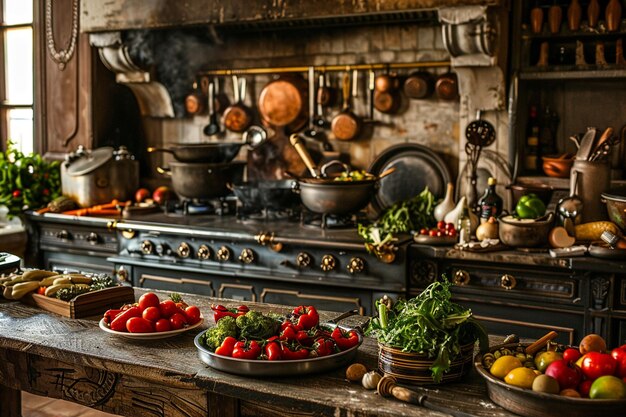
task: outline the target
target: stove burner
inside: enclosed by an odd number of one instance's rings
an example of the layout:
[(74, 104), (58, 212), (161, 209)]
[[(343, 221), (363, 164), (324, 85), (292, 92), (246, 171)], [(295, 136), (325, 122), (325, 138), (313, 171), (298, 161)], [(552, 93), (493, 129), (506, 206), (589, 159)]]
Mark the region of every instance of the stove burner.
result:
[(180, 213), (184, 215), (201, 215), (212, 214), (220, 216), (234, 214), (236, 210), (235, 207), (235, 202), (233, 198), (225, 197), (220, 197), (213, 199), (206, 200), (186, 199), (182, 200), (181, 203), (176, 205), (173, 209), (173, 213)]
[(301, 226), (312, 228), (331, 229), (339, 229), (356, 228), (357, 222), (360, 217), (358, 214), (349, 214), (341, 216), (339, 215), (313, 213), (309, 211), (303, 210), (300, 219)]

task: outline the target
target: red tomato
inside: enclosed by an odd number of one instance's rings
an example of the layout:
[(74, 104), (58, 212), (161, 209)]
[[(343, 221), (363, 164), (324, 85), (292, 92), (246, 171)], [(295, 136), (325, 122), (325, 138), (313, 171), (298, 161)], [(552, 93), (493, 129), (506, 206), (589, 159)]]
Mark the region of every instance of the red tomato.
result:
[(155, 327), (156, 332), (163, 332), (172, 330), (170, 322), (168, 319), (163, 318), (161, 319), (160, 319), (156, 322)]
[(446, 226), (446, 222), (442, 220), (437, 222), (437, 229), (441, 230), (445, 230)]
[(185, 316), (187, 320), (188, 323), (192, 325), (200, 321), (200, 312), (199, 307), (191, 305), (193, 306), (188, 306), (185, 310)]
[(588, 352), (582, 360), (581, 368), (584, 375), (589, 379), (594, 380), (605, 375), (613, 375), (616, 369), (617, 361), (608, 354), (597, 352)]
[(434, 237), (436, 237), (438, 232), (438, 230), (434, 229), (433, 229), (429, 231), (429, 236)]
[(170, 318), (170, 322), (172, 329), (173, 330), (177, 330), (183, 328), (186, 323), (186, 319), (184, 315), (180, 313), (174, 313)]
[(437, 237), (442, 237), (444, 234), (445, 233), (441, 230), (438, 230), (436, 234)]
[(455, 230), (455, 225), (452, 223), (447, 223), (445, 227), (446, 230)]
[(588, 398), (590, 389), (593, 382), (592, 380), (586, 380), (581, 382), (578, 388), (578, 392), (580, 393), (582, 398)]
[(150, 306), (143, 310), (142, 317), (147, 320), (154, 322), (158, 321), (161, 317), (160, 311), (158, 307), (152, 306)]
[(129, 333), (147, 333), (154, 332), (154, 327), (152, 322), (141, 317), (131, 317), (126, 323), (126, 327)]
[(429, 229), (424, 228), (420, 229), (419, 234), (422, 235), (428, 235), (429, 231), (427, 230)]
[(165, 300), (160, 303), (159, 306), (161, 317), (168, 318), (179, 311), (179, 310), (174, 301), (170, 300)]
[(150, 292), (144, 294), (140, 297), (138, 301), (139, 307), (142, 311), (149, 307), (158, 307), (159, 305), (159, 300), (158, 296), (154, 293)]
[(41, 295), (45, 295), (45, 292), (47, 288), (48, 287), (42, 286), (38, 288), (37, 294)]
[(456, 229), (452, 228), (453, 229), (449, 229), (445, 232), (447, 232), (447, 236), (455, 237), (457, 234), (457, 233)]
[(12, 194), (14, 198), (19, 198), (21, 195), (21, 191), (19, 190), (14, 190)]
[(569, 362), (573, 362), (575, 363), (581, 356), (581, 355), (578, 349), (571, 348), (567, 348), (563, 353), (563, 359), (564, 359)]

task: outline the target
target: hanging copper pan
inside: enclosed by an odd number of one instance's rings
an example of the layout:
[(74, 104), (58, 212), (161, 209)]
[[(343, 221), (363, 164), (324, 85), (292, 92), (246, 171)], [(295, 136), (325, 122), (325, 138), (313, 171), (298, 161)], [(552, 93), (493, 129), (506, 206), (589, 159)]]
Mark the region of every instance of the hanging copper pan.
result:
[(296, 132), (303, 129), (307, 122), (308, 104), (307, 82), (300, 76), (296, 74), (285, 74), (267, 84), (261, 91), (258, 101), (258, 108), (262, 119), (270, 125), (277, 128), (284, 127), (287, 132)]

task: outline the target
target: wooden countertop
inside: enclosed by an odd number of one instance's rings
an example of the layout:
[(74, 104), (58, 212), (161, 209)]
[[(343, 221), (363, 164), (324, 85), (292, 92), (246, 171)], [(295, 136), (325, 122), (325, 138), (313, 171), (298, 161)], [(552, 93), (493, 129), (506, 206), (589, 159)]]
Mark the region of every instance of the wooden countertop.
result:
[[(188, 417), (215, 415), (215, 404), (219, 405), (220, 415), (300, 415), (308, 413), (313, 415), (406, 416), (444, 416), (449, 415), (390, 399), (385, 399), (345, 379), (345, 368), (322, 374), (281, 378), (251, 378), (227, 374), (208, 367), (199, 359), (192, 340), (199, 331), (191, 331), (177, 338), (151, 341), (133, 341), (112, 336), (99, 329), (97, 319), (69, 319), (12, 301), (2, 301), (0, 305), (0, 370), (4, 392), (0, 388), (0, 396), (20, 390), (76, 402), (116, 414), (132, 416), (153, 416), (151, 409), (161, 407), (167, 417), (180, 416)], [(432, 402), (476, 416), (495, 417), (510, 417), (514, 415), (493, 404), (487, 397), (483, 380), (472, 370), (463, 382), (431, 387), (414, 387), (416, 391), (427, 394)], [(184, 294), (185, 302), (198, 305), (208, 319), (202, 329), (213, 323), (210, 307), (212, 302), (235, 306), (240, 302)], [(365, 364), (370, 369), (375, 369), (377, 361), (377, 346), (375, 340), (368, 337), (358, 351), (357, 361)], [(260, 311), (286, 312), (291, 308), (276, 305), (247, 303)], [(362, 316), (347, 319), (344, 323), (354, 325), (364, 321)], [(224, 410), (236, 403), (240, 414), (229, 414)], [(10, 411), (4, 411), (0, 402), (0, 416), (11, 417)], [(322, 320), (331, 319), (332, 313), (321, 312)], [(144, 291), (136, 288), (136, 297)]]

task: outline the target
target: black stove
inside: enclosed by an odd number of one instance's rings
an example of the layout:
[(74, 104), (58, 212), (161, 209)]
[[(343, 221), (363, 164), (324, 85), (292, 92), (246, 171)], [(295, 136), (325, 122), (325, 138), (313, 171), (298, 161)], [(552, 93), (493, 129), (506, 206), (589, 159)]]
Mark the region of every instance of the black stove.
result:
[[(304, 219), (305, 215), (275, 216), (269, 213), (241, 216), (239, 212), (231, 215), (192, 215), (176, 212), (148, 214), (118, 222), (116, 226), (121, 247), (118, 255), (108, 259), (115, 263), (119, 274), (137, 286), (201, 293), (214, 296), (291, 304), (306, 299), (328, 309), (358, 308), (362, 313), (371, 314), (374, 300), (383, 295), (402, 296), (406, 294), (407, 259), (406, 250), (410, 240), (408, 235), (399, 241), (391, 258), (384, 261), (368, 253), (356, 228), (356, 218), (340, 219), (319, 219)], [(322, 220), (327, 224), (317, 223)]]

